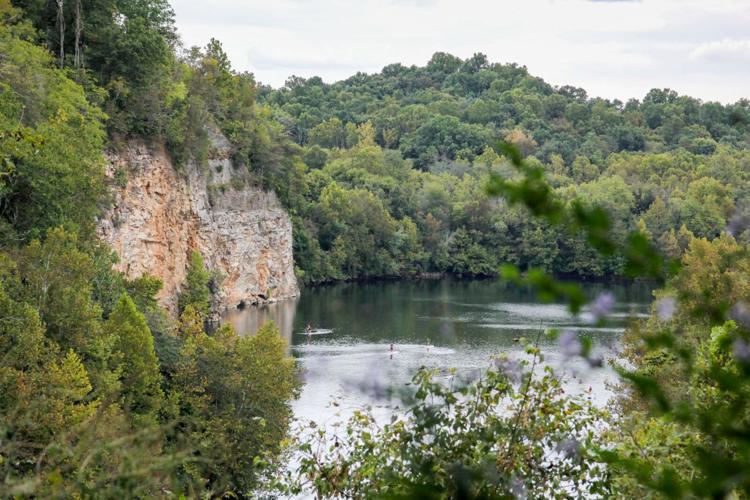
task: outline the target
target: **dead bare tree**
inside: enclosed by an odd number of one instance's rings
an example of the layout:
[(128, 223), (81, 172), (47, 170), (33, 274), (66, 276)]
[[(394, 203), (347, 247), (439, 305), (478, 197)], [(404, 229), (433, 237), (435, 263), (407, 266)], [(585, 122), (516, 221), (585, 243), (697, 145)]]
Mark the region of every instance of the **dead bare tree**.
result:
[(64, 18), (64, 0), (56, 0), (57, 8), (57, 20), (59, 31), (59, 52), (60, 62), (59, 62), (61, 69), (64, 65), (64, 55), (65, 57), (64, 44), (65, 27)]
[(81, 44), (81, 37), (83, 29), (83, 25), (81, 15), (81, 0), (76, 0), (75, 7), (75, 41), (74, 64), (77, 69), (81, 68), (83, 65), (83, 56)]

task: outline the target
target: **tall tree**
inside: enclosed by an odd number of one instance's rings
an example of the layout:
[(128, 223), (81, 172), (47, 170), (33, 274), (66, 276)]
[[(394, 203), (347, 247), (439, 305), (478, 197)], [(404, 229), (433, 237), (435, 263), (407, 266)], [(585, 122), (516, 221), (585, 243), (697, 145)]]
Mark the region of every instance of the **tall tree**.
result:
[(198, 481), (207, 481), (217, 495), (243, 496), (257, 485), (258, 462), (272, 462), (280, 450), (279, 443), (286, 435), (292, 414), (288, 401), (296, 392), (298, 385), (294, 360), (286, 356), (286, 345), (274, 323), (267, 323), (255, 336), (240, 338), (230, 325), (225, 325), (211, 336), (202, 331), (187, 339), (183, 349), (183, 360), (175, 376), (175, 384), (180, 388), (182, 417), (188, 422), (191, 433), (187, 438), (198, 447), (197, 452), (202, 459), (187, 471)]
[(123, 408), (132, 414), (136, 424), (155, 423), (156, 415), (163, 404), (164, 395), (161, 386), (161, 378), (152, 335), (143, 316), (137, 309), (131, 298), (123, 293), (104, 327), (116, 338), (114, 346), (118, 364), (117, 369), (120, 377)]
[(178, 303), (180, 311), (184, 311), (188, 306), (192, 306), (195, 311), (205, 320), (210, 310), (210, 304), (211, 294), (209, 286), (210, 274), (206, 268), (204, 262), (202, 255), (197, 250), (191, 253), (184, 289), (180, 292)]

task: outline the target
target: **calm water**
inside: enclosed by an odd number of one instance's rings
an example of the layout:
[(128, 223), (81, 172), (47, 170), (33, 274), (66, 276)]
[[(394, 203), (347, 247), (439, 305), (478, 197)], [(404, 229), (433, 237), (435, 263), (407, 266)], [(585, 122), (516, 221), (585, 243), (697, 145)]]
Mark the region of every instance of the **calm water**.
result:
[[(385, 386), (399, 387), (408, 382), (419, 367), (456, 368), (461, 376), (469, 376), (490, 365), (492, 357), (502, 353), (518, 358), (524, 355), (517, 338), (536, 339), (540, 328), (565, 328), (592, 337), (604, 357), (615, 355), (620, 335), (630, 318), (645, 316), (648, 310), (652, 293), (647, 285), (586, 284), (585, 292), (593, 297), (604, 291), (612, 291), (616, 298), (615, 312), (603, 328), (592, 325), (591, 315), (585, 312), (572, 318), (563, 304), (540, 304), (532, 292), (493, 281), (460, 281), (446, 280), (436, 281), (347, 284), (304, 290), (301, 299), (240, 312), (229, 318), (241, 333), (251, 334), (268, 319), (275, 320), (289, 342), (292, 355), (299, 359), (305, 374), (305, 384), (300, 398), (294, 405), (297, 416), (324, 424), (349, 414), (355, 409), (371, 404), (375, 414), (389, 415), (399, 403), (378, 397)], [(609, 369), (588, 369), (582, 361), (566, 360), (559, 354), (557, 344), (541, 335), (540, 345), (546, 361), (566, 377), (568, 387), (575, 392), (590, 392), (595, 401), (603, 403), (610, 397), (606, 384), (614, 379)], [(304, 333), (308, 324), (313, 328), (313, 336)]]

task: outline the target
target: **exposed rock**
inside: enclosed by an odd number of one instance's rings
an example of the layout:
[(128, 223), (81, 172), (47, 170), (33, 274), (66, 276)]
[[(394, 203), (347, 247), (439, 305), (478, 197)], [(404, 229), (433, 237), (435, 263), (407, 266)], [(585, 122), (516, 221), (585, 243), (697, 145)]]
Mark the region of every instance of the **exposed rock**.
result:
[(271, 302), (295, 296), (299, 293), (293, 269), (291, 221), (274, 194), (236, 182), (245, 169), (234, 169), (229, 142), (219, 134), (212, 132), (213, 150), (206, 173), (192, 164), (184, 173), (177, 173), (163, 147), (149, 147), (141, 142), (131, 142), (122, 150), (109, 155), (111, 178), (121, 180), (120, 186), (114, 186), (114, 205), (99, 224), (99, 233), (121, 258), (116, 267), (132, 279), (147, 273), (162, 279), (164, 285), (159, 299), (172, 313), (176, 313), (178, 293), (184, 282), (190, 254), (195, 250), (200, 251), (209, 269), (220, 273), (223, 279), (217, 298), (217, 312), (223, 312), (239, 306)]

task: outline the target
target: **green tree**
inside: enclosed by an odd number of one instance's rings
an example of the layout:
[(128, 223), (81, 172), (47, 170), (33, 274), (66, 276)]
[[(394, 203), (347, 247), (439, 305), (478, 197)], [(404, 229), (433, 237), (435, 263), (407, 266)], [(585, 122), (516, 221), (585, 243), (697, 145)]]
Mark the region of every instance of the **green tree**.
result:
[(393, 238), (398, 224), (387, 211), (380, 200), (370, 192), (363, 189), (347, 190), (334, 183), (324, 189), (320, 199), (320, 213), (321, 217), (320, 232), (322, 247), (331, 251), (333, 262), (345, 277), (390, 275), (399, 266), (394, 263), (396, 249), (393, 246)]
[(309, 139), (312, 143), (325, 148), (343, 148), (346, 144), (346, 137), (343, 124), (339, 118), (331, 118), (314, 127), (309, 134)]
[(323, 167), (326, 163), (328, 159), (328, 153), (323, 149), (316, 145), (314, 145), (306, 149), (304, 156), (305, 163), (311, 168), (315, 169), (319, 169)]
[(60, 229), (50, 229), (43, 243), (36, 239), (20, 251), (16, 261), (18, 270), (17, 279), (12, 281), (14, 295), (35, 308), (45, 325), (45, 336), (56, 343), (64, 350), (71, 349), (82, 358), (93, 384), (95, 391), (98, 395), (110, 394), (116, 391), (116, 375), (113, 371), (112, 360), (112, 349), (114, 338), (102, 329), (101, 321), (102, 313), (101, 307), (93, 299), (92, 282), (96, 271), (91, 257), (81, 249), (82, 244), (75, 235)]
[(496, 274), (497, 270), (497, 262), (494, 256), (477, 242), (479, 235), (474, 232), (468, 232), (461, 228), (454, 232), (450, 237), (448, 244), (448, 269), (453, 273), (460, 276), (492, 276)]
[(173, 22), (173, 11), (166, 0), (83, 0), (52, 2), (33, 0), (15, 0), (15, 4), (23, 9), (28, 17), (41, 34), (50, 52), (56, 55), (58, 65), (74, 67), (78, 80), (100, 86), (108, 90), (104, 106), (110, 118), (109, 129), (119, 133), (160, 133), (164, 120), (163, 96), (167, 86), (163, 85), (168, 79), (169, 67), (173, 59), (172, 47), (176, 40)]
[(585, 156), (577, 156), (571, 167), (571, 175), (575, 181), (580, 183), (592, 181), (600, 174), (598, 167), (594, 164)]
[(80, 357), (70, 350), (62, 354), (56, 344), (44, 337), (44, 326), (35, 309), (30, 305), (14, 301), (0, 284), (0, 348), (3, 353), (0, 357), (0, 456), (0, 469), (7, 483), (21, 482), (30, 478), (42, 450), (51, 445), (60, 435), (85, 422), (93, 416), (99, 402), (91, 397), (92, 386)]
[(18, 241), (26, 241), (43, 236), (48, 228), (63, 225), (92, 233), (94, 217), (98, 212), (98, 204), (104, 192), (103, 146), (104, 138), (102, 123), (104, 116), (98, 108), (90, 104), (82, 87), (68, 78), (64, 71), (54, 68), (50, 57), (44, 50), (16, 37), (8, 27), (0, 24), (0, 50), (4, 55), (0, 65), (0, 72), (3, 76), (0, 85), (0, 243), (6, 244)]
[(248, 495), (256, 485), (263, 463), (272, 464), (280, 451), (279, 442), (286, 436), (292, 415), (288, 401), (296, 393), (297, 383), (294, 361), (286, 356), (286, 346), (276, 327), (269, 322), (255, 336), (240, 338), (230, 326), (225, 324), (211, 337), (200, 331), (186, 340), (183, 350), (183, 360), (175, 376), (175, 381), (181, 395), (181, 410), (191, 429), (185, 439), (198, 445), (196, 452), (201, 459), (185, 471), (194, 481), (207, 482), (211, 490), (218, 494)]
[(133, 422), (136, 427), (156, 423), (157, 413), (163, 404), (164, 395), (161, 387), (162, 381), (154, 346), (154, 340), (143, 315), (137, 310), (135, 304), (127, 294), (122, 294), (104, 328), (116, 339), (114, 347), (118, 364), (117, 371), (120, 377), (122, 405), (125, 410), (133, 415)]
[(193, 251), (190, 256), (184, 288), (180, 293), (178, 302), (180, 311), (184, 311), (187, 306), (192, 306), (195, 311), (205, 319), (210, 311), (211, 292), (209, 286), (210, 274), (204, 264), (202, 255), (197, 251)]
[(702, 177), (689, 184), (686, 194), (681, 200), (677, 201), (677, 209), (682, 222), (697, 236), (715, 238), (726, 225), (726, 221), (734, 206), (734, 202), (728, 188), (715, 179)]

